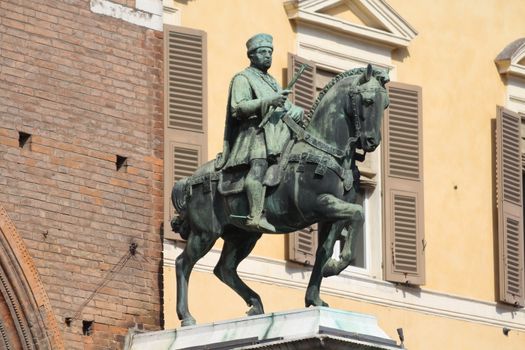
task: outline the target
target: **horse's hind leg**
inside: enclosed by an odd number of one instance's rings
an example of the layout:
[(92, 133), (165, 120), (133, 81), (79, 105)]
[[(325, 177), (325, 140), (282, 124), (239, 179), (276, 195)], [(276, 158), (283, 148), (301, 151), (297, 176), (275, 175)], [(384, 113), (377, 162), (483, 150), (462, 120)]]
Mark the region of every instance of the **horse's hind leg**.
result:
[(196, 262), (206, 254), (211, 248), (219, 236), (215, 234), (205, 233), (197, 233), (191, 232), (188, 238), (186, 246), (182, 253), (177, 257), (175, 265), (176, 265), (177, 291), (177, 313), (178, 317), (181, 321), (181, 326), (195, 325), (196, 321), (189, 312), (188, 303), (188, 283), (191, 272)]
[(237, 268), (240, 262), (247, 257), (254, 247), (257, 241), (261, 237), (261, 233), (254, 233), (238, 231), (235, 233), (230, 233), (223, 236), (225, 243), (222, 250), (221, 256), (214, 270), (214, 274), (223, 282), (230, 287), (239, 295), (240, 295), (250, 308), (247, 313), (248, 316), (252, 315), (263, 314), (264, 310), (260, 296), (243, 282), (238, 275)]

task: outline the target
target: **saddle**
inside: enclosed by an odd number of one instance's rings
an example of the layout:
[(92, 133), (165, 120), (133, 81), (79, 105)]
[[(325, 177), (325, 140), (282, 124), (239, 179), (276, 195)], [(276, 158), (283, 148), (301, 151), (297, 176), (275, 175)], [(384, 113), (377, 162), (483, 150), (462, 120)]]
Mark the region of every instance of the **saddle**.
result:
[[(247, 167), (234, 170), (220, 171), (218, 179), (218, 192), (225, 196), (240, 193), (244, 191), (244, 185), (246, 176), (248, 172)], [(270, 187), (276, 186), (280, 183), (282, 175), (282, 170), (279, 163), (273, 164), (267, 169), (263, 182), (263, 185)]]

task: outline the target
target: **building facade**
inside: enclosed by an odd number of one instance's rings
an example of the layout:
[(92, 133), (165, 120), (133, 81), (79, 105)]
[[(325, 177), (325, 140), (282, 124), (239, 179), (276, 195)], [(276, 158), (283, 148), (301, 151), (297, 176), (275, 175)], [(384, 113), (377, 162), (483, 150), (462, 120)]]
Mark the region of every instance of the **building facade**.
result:
[(163, 212), (162, 195), (163, 177), (162, 6), (155, 9), (141, 1), (5, 1), (0, 2), (0, 243), (2, 247), (0, 262), (0, 349), (121, 349), (129, 329), (156, 330), (162, 327), (161, 230)]
[[(397, 328), (402, 328), (408, 349), (519, 349), (525, 346), (523, 211), (523, 115), (525, 111), (525, 45), (522, 22), (525, 8), (516, 0), (506, 2), (366, 0), (104, 0), (32, 1), (2, 0), (0, 8), (0, 347), (30, 349), (122, 349), (129, 329), (145, 331), (180, 327), (175, 310), (175, 259), (186, 243), (168, 229), (174, 210), (169, 198), (172, 184), (221, 152), (228, 85), (233, 75), (248, 65), (244, 42), (255, 33), (266, 32), (274, 37), (273, 65), (270, 72), (284, 87), (300, 62), (310, 65), (290, 98), (307, 109), (325, 84), (338, 73), (370, 63), (389, 72), (390, 106), (385, 115), (382, 146), (362, 163), (360, 200), (365, 210), (365, 232), (357, 239), (355, 260), (341, 275), (323, 280), (322, 297), (334, 308), (373, 315), (390, 338), (397, 339)], [(263, 235), (251, 255), (239, 267), (240, 276), (262, 296), (266, 313), (301, 308), (317, 244), (314, 226), (290, 235)], [(199, 323), (242, 317), (247, 309), (242, 300), (212, 274), (221, 249), (220, 241), (195, 267), (189, 288), (190, 308)]]
[[(285, 87), (298, 62), (308, 62), (311, 68), (295, 89), (293, 99), (308, 108), (319, 90), (336, 74), (369, 63), (389, 71), (391, 104), (385, 115), (382, 146), (360, 166), (363, 182), (361, 198), (365, 211), (365, 229), (353, 264), (339, 276), (323, 280), (322, 296), (332, 307), (375, 315), (382, 329), (397, 340), (396, 329), (403, 327), (407, 349), (517, 349), (525, 346), (525, 314), (522, 308), (524, 295), (522, 181), (519, 112), (523, 113), (523, 34), (520, 22), (525, 10), (518, 2), (487, 1), (477, 5), (468, 1), (410, 2), (391, 0), (190, 1), (166, 0), (164, 4), (165, 72), (165, 226), (174, 214), (168, 198), (173, 182), (189, 174), (199, 164), (214, 157), (222, 148), (227, 89), (234, 74), (249, 65), (244, 42), (255, 33), (266, 32), (274, 37), (273, 65), (269, 72)], [(289, 236), (263, 235), (251, 255), (239, 267), (240, 276), (262, 296), (266, 313), (302, 307), (315, 247), (315, 227)], [(220, 242), (196, 266), (190, 281), (190, 309), (200, 323), (243, 316), (247, 308), (239, 297), (211, 273), (220, 254)], [(175, 259), (185, 245), (176, 235), (167, 235), (164, 244), (164, 309), (167, 329), (180, 326), (175, 313)], [(183, 103), (188, 94), (200, 110)]]

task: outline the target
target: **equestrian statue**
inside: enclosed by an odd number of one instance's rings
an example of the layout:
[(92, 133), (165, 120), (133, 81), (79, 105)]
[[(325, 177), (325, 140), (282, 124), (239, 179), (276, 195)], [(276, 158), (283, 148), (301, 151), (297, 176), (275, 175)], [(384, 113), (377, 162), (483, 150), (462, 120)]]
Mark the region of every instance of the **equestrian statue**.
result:
[[(246, 42), (250, 66), (234, 76), (229, 87), (223, 152), (214, 160), (204, 164), (191, 176), (178, 181), (172, 189), (172, 201), (178, 214), (172, 221), (172, 229), (188, 241), (184, 249), (176, 260), (177, 299), (177, 314), (183, 326), (196, 324), (188, 308), (188, 281), (195, 263), (209, 251), (220, 236), (224, 241), (221, 255), (213, 274), (243, 298), (249, 307), (248, 316), (265, 313), (260, 296), (242, 281), (237, 272), (238, 264), (248, 256), (263, 233), (290, 233), (318, 223), (318, 246), (315, 262), (305, 296), (305, 306), (328, 306), (320, 298), (321, 278), (338, 274), (351, 263), (353, 240), (363, 230), (363, 207), (355, 203), (360, 175), (355, 161), (363, 161), (364, 155), (355, 151), (373, 152), (380, 143), (382, 116), (389, 103), (385, 85), (389, 80), (387, 72), (370, 66), (349, 70), (334, 77), (320, 93), (312, 108), (308, 112), (288, 101), (288, 94), (302, 71), (298, 72), (286, 88), (282, 89), (268, 71), (272, 63), (273, 41), (269, 34), (257, 34)], [(348, 231), (339, 259), (331, 258), (335, 242), (339, 239), (345, 227)]]

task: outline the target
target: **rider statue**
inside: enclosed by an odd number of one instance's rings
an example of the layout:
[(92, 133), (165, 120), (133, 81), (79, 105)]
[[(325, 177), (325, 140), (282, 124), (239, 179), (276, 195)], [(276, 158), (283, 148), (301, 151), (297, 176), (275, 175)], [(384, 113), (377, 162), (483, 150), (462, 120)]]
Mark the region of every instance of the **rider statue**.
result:
[(290, 138), (290, 130), (280, 119), (286, 114), (296, 121), (300, 121), (304, 113), (303, 109), (292, 104), (287, 98), (291, 90), (283, 90), (276, 81), (268, 72), (272, 62), (273, 47), (272, 36), (267, 34), (256, 34), (247, 41), (247, 55), (250, 60), (250, 66), (234, 76), (230, 84), (226, 115), (226, 123), (223, 153), (219, 155), (216, 167), (221, 168), (225, 171), (236, 170), (242, 167), (248, 170), (245, 180), (244, 187), (247, 195), (250, 211), (245, 225), (251, 228), (268, 232), (275, 232), (275, 227), (267, 221), (263, 214), (263, 210), (266, 187), (263, 181), (268, 166), (276, 162), (284, 146)]

